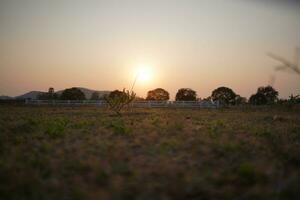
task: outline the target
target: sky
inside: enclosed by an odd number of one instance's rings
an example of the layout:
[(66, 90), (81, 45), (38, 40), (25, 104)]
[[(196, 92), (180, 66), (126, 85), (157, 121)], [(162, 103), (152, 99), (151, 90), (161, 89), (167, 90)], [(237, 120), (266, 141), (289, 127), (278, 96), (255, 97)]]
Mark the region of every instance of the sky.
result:
[(220, 86), (229, 87), (242, 96), (248, 97), (256, 91), (258, 87), (271, 84), (279, 91), (280, 97), (288, 97), (291, 93), (300, 95), (300, 76), (285, 72), (275, 72), (274, 67), (280, 64), (267, 56), (267, 52), (272, 52), (292, 60), (295, 48), (300, 45), (300, 1), (294, 0), (0, 0), (0, 95), (16, 96), (32, 90), (47, 91), (49, 87), (53, 87), (57, 90), (75, 86), (99, 90), (109, 90), (130, 88), (137, 74), (137, 69), (141, 66), (145, 66), (152, 75), (148, 81), (138, 79), (134, 88), (138, 96), (145, 97), (148, 90), (160, 87), (168, 90), (173, 99), (179, 88), (192, 88), (197, 92), (198, 96), (203, 98), (209, 96), (213, 90)]

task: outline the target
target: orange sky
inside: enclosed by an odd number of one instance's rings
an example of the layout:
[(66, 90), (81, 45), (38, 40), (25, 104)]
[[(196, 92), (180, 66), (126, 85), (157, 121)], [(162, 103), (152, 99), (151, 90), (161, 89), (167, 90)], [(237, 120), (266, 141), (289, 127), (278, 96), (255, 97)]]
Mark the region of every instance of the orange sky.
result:
[(275, 72), (272, 68), (279, 63), (266, 56), (266, 52), (273, 52), (293, 60), (294, 48), (300, 44), (300, 2), (289, 0), (284, 3), (277, 1), (213, 0), (198, 1), (194, 0), (156, 0), (148, 1), (144, 0), (70, 1), (43, 1), (33, 0), (27, 1), (17, 0), (7, 1), (0, 1), (0, 95), (9, 95), (14, 96), (33, 90), (47, 90), (50, 86), (58, 90), (68, 87), (77, 86), (100, 90), (109, 90), (126, 88), (130, 87), (134, 79), (136, 69), (140, 64), (149, 66), (153, 74), (152, 79), (146, 82), (138, 81), (135, 90), (139, 96), (145, 96), (148, 90), (161, 87), (169, 91), (172, 98), (180, 87), (189, 87), (197, 91), (199, 97), (206, 97), (210, 95), (212, 90), (220, 86), (231, 87), (236, 93), (248, 97), (256, 91), (257, 87), (269, 84), (271, 77), (275, 77), (274, 87), (279, 91), (281, 97), (286, 97), (292, 93), (300, 95), (300, 77), (289, 73)]

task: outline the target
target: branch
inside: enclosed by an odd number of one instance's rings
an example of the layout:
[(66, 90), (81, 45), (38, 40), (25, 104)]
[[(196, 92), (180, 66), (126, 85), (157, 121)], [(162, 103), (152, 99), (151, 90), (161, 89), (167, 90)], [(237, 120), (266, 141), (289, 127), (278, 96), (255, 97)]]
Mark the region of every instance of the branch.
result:
[(297, 63), (295, 64), (293, 64), (282, 57), (271, 53), (268, 53), (268, 56), (282, 63), (284, 65), (276, 67), (275, 69), (278, 70), (287, 70), (287, 69), (291, 70), (297, 74), (300, 75), (300, 70), (298, 66), (297, 67)]

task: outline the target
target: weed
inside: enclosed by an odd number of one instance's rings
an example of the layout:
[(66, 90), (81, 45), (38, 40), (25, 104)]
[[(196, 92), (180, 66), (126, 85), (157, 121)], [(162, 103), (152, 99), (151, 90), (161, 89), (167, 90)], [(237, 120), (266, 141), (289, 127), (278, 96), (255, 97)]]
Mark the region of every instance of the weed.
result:
[(35, 119), (29, 118), (28, 119), (22, 120), (23, 121), (17, 123), (13, 128), (13, 131), (17, 133), (28, 133), (33, 132), (38, 125), (38, 123)]
[(87, 128), (96, 124), (95, 123), (94, 121), (80, 120), (82, 121), (77, 122), (74, 124), (72, 124), (72, 128), (78, 129), (82, 129)]
[(54, 139), (57, 138), (64, 137), (65, 133), (65, 130), (68, 124), (68, 120), (59, 118), (54, 120), (48, 121), (45, 125), (45, 132), (49, 137)]
[(267, 181), (268, 177), (264, 174), (256, 169), (254, 165), (250, 163), (245, 162), (239, 165), (237, 172), (239, 177), (239, 179), (240, 183), (248, 186), (260, 183), (264, 183)]
[(130, 134), (130, 130), (125, 124), (123, 120), (115, 120), (111, 122), (109, 128), (110, 126), (113, 130), (114, 134), (119, 135), (128, 135)]
[(214, 120), (216, 121), (212, 121), (210, 124), (209, 129), (209, 134), (211, 138), (216, 138), (220, 136), (221, 135), (221, 131), (224, 127), (225, 129), (225, 125), (223, 121), (221, 120)]
[(152, 124), (157, 127), (161, 122), (160, 118), (156, 116), (155, 115), (152, 119)]

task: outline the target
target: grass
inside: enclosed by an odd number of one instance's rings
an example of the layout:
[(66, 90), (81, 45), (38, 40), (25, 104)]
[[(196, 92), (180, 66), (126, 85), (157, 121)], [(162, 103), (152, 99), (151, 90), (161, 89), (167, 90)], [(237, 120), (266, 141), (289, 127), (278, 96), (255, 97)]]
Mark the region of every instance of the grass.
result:
[(191, 199), (299, 199), (300, 165), (300, 108), (288, 109), (272, 107), (266, 108), (235, 108), (218, 110), (212, 109), (136, 109), (124, 114), (121, 118), (104, 109), (93, 107), (40, 107), (0, 106), (0, 199)]

